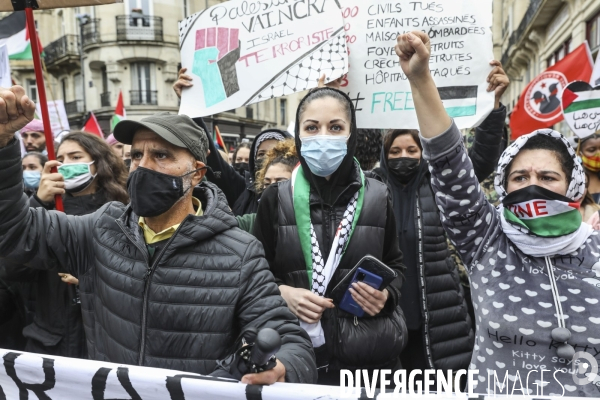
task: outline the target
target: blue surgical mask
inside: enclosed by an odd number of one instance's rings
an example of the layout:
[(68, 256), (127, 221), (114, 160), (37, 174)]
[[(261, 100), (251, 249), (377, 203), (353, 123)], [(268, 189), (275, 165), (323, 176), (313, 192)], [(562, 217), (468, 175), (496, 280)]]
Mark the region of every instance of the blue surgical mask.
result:
[(339, 167), (347, 153), (347, 136), (317, 135), (313, 136), (301, 138), (302, 145), (301, 150), (301, 154), (305, 160), (309, 168), (314, 175), (321, 177), (326, 177), (332, 175)]
[(30, 190), (34, 190), (38, 188), (40, 183), (41, 175), (42, 174), (38, 171), (23, 171), (23, 178), (24, 184), (26, 189)]

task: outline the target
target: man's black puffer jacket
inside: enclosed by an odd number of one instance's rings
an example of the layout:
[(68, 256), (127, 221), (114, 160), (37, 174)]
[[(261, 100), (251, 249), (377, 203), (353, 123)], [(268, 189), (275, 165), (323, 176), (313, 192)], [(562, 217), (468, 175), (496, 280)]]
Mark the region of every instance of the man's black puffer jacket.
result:
[(272, 327), (282, 335), (282, 347), (277, 356), (286, 368), (286, 382), (316, 382), (316, 367), (310, 340), (284, 302), (269, 270), (260, 243), (250, 235), (238, 229), (236, 220), (230, 212), (223, 194), (211, 183), (203, 183), (194, 189), (194, 194), (203, 204), (204, 216), (188, 215), (168, 242), (154, 258), (152, 267), (137, 217), (130, 208), (115, 202), (107, 204), (93, 214), (77, 217), (40, 209), (30, 209), (27, 198), (22, 192), (22, 170), (18, 142), (13, 140), (8, 146), (0, 150), (0, 255), (23, 265), (40, 258), (54, 260), (79, 279), (83, 316), (90, 359), (179, 370), (207, 374), (215, 370), (216, 360), (224, 358), (231, 353), (240, 334), (250, 327)]
[[(42, 354), (46, 354), (76, 358), (87, 358), (87, 354), (81, 308), (77, 286), (62, 282), (57, 273), (63, 272), (58, 265), (45, 270), (40, 264), (34, 269), (4, 261), (0, 261), (0, 278), (24, 283), (31, 282), (38, 282), (35, 286), (35, 312), (34, 321), (23, 329), (23, 334), (27, 339), (27, 345), (25, 351)], [(104, 192), (100, 191), (93, 194), (75, 197), (68, 195), (63, 198), (65, 213), (69, 215), (85, 215), (95, 212), (107, 202)], [(54, 202), (47, 204), (42, 202), (34, 195), (28, 199), (30, 207), (51, 210), (55, 207)]]

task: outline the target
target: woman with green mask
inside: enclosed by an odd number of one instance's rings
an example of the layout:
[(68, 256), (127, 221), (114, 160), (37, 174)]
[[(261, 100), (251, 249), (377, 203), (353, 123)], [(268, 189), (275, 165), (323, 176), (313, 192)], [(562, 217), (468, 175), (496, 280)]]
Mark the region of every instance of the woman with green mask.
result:
[[(54, 209), (54, 195), (63, 195), (66, 213), (72, 215), (83, 215), (94, 211), (107, 202), (112, 201), (128, 202), (128, 196), (125, 187), (127, 176), (127, 171), (121, 158), (117, 157), (109, 146), (97, 136), (82, 132), (73, 132), (63, 137), (57, 149), (57, 160), (46, 163), (41, 179), (40, 186), (34, 200), (47, 209)], [(58, 167), (58, 173), (49, 172), (52, 167)]]
[[(42, 173), (38, 191), (30, 199), (30, 207), (43, 207), (49, 210), (54, 209), (54, 195), (63, 195), (64, 210), (67, 215), (84, 215), (94, 212), (104, 204), (111, 201), (119, 201), (126, 204), (130, 201), (125, 187), (128, 174), (122, 159), (115, 155), (110, 146), (97, 136), (81, 132), (73, 132), (63, 137), (57, 148), (57, 160), (47, 162)], [(4, 279), (15, 281), (37, 282), (35, 314), (34, 321), (23, 330), (23, 334), (27, 339), (26, 351), (37, 353), (80, 358), (86, 358), (87, 354), (79, 300), (78, 281), (69, 275), (61, 273), (61, 265), (49, 270), (38, 270), (25, 267), (7, 267), (0, 263), (0, 275)], [(58, 167), (58, 173), (53, 173), (49, 170), (53, 167)]]

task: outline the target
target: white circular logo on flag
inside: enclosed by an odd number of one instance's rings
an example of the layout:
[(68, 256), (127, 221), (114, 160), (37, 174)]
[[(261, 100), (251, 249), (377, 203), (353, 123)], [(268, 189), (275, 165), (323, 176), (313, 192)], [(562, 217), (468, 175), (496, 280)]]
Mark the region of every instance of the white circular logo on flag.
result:
[(541, 74), (533, 80), (526, 92), (524, 101), (525, 109), (530, 116), (535, 119), (544, 122), (551, 121), (560, 115), (562, 111), (561, 106), (561, 93), (568, 83), (565, 75), (557, 71), (548, 71)]

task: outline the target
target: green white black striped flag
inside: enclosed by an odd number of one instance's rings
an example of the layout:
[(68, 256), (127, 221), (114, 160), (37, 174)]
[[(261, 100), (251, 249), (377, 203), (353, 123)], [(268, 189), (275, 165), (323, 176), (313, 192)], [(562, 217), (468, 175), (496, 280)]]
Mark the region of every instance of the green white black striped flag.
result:
[[(31, 46), (28, 33), (26, 27), (26, 19), (24, 11), (17, 11), (0, 20), (0, 46), (6, 44), (10, 60), (31, 60), (32, 58)], [(42, 50), (40, 44), (40, 54)]]
[(439, 87), (438, 89), (441, 99), (446, 110), (450, 117), (460, 117), (476, 115), (477, 105), (477, 94), (478, 86), (451, 86), (449, 87)]

